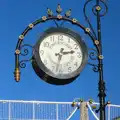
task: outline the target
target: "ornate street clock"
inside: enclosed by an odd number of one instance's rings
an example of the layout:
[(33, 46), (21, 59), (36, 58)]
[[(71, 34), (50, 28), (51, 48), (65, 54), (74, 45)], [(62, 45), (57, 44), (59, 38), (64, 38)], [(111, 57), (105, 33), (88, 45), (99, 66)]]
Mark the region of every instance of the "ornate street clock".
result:
[(87, 62), (87, 58), (88, 54), (87, 48), (85, 44), (82, 40), (79, 34), (71, 30), (71, 29), (60, 27), (54, 28), (56, 27), (52, 27), (48, 29), (40, 36), (40, 37), (38, 41), (34, 47), (33, 55), (33, 59), (32, 64), (35, 71), (40, 78), (45, 81), (52, 84), (61, 85), (67, 84), (73, 81), (77, 78)]

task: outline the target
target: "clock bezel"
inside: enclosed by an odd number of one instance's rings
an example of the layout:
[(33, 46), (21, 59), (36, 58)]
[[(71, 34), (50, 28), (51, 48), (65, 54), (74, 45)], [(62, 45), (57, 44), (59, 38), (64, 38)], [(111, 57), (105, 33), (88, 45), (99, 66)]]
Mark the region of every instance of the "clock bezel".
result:
[[(33, 56), (33, 60), (32, 62), (33, 68), (38, 76), (43, 80), (51, 84), (62, 85), (70, 83), (76, 79), (79, 75), (81, 71), (82, 71), (86, 64), (88, 59), (88, 50), (86, 45), (84, 41), (82, 40), (80, 35), (74, 31), (70, 29), (61, 27), (51, 27), (48, 29), (42, 34), (37, 42), (34, 47)], [(50, 35), (54, 33), (58, 33), (67, 34), (69, 36), (70, 36), (75, 39), (77, 43), (80, 44), (81, 49), (82, 53), (82, 62), (79, 68), (71, 74), (72, 73), (68, 74), (70, 78), (65, 77), (67, 78), (56, 78), (53, 73), (50, 73), (50, 72), (47, 68), (42, 62), (40, 58), (39, 49), (41, 43), (44, 39), (45, 38)]]

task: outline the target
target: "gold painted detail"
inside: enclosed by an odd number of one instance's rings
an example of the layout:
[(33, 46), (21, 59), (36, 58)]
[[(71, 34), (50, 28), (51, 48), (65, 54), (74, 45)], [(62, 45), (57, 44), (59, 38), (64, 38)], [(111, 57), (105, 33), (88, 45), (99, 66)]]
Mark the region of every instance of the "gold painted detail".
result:
[(93, 42), (97, 45), (99, 45), (99, 41), (97, 40), (96, 40)]
[(103, 55), (99, 55), (99, 59), (103, 59), (105, 57)]
[(21, 40), (25, 39), (24, 38), (24, 35), (20, 35), (19, 38)]
[(86, 28), (85, 31), (89, 33), (90, 32), (90, 28)]
[(14, 75), (16, 82), (19, 82), (20, 80), (20, 72), (19, 68), (16, 68), (14, 74)]
[(45, 17), (44, 15), (42, 18), (43, 21), (46, 21), (47, 19), (46, 15)]
[(100, 6), (96, 6), (96, 10), (99, 11), (101, 10), (101, 7)]
[(15, 52), (17, 55), (20, 54), (20, 50), (18, 49), (16, 49)]
[(33, 28), (35, 26), (32, 24), (33, 23), (29, 24), (29, 28)]
[(72, 21), (74, 23), (78, 22), (77, 21), (77, 19), (73, 18)]
[(58, 19), (62, 19), (62, 15), (58, 14), (57, 17)]

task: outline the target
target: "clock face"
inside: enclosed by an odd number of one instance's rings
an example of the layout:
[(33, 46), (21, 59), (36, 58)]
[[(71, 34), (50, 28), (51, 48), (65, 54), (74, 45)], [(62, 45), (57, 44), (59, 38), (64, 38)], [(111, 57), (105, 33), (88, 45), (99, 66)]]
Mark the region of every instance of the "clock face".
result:
[(50, 71), (46, 72), (51, 75), (51, 73), (53, 77), (60, 78), (69, 78), (74, 76), (76, 71), (78, 70), (82, 63), (82, 56), (83, 58), (81, 47), (77, 41), (72, 36), (62, 33), (52, 33), (44, 38), (41, 43), (39, 47), (39, 52), (40, 58), (45, 67)]
[[(40, 39), (35, 46), (35, 50), (34, 51), (33, 56), (36, 62), (37, 69), (33, 66), (34, 67), (36, 72), (41, 78), (47, 82), (54, 84), (65, 84), (69, 83), (75, 79), (80, 73), (84, 67), (87, 61), (87, 48), (85, 44), (81, 39), (80, 35), (67, 28), (51, 28), (47, 30), (46, 30), (44, 34), (40, 37)], [(63, 82), (58, 82), (58, 81), (62, 81)]]

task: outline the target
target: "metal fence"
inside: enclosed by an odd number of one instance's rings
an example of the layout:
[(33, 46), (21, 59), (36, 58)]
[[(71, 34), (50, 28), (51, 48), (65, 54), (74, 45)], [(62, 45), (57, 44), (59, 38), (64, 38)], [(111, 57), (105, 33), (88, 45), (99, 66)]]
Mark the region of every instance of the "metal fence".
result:
[[(56, 102), (38, 101), (31, 101), (13, 100), (0, 100), (0, 120), (80, 120), (80, 113), (84, 113), (80, 111), (80, 103), (78, 103), (74, 106), (72, 106), (73, 102)], [(120, 106), (118, 105), (113, 105), (109, 104), (106, 108), (106, 112), (107, 120), (119, 120), (120, 114)], [(88, 111), (88, 116), (89, 120), (99, 120), (99, 114), (95, 112), (99, 105), (98, 103), (89, 104), (89, 102), (86, 102)], [(95, 108), (92, 106), (96, 106), (96, 109), (92, 109)]]
[(120, 120), (120, 105), (115, 105), (109, 104), (107, 107), (107, 109), (108, 113), (107, 111), (108, 115), (106, 116), (108, 116), (108, 120)]
[(0, 100), (0, 120), (68, 120), (70, 119), (77, 109), (77, 107), (73, 107), (71, 106), (71, 102), (53, 102), (37, 101), (25, 101), (9, 100)]

